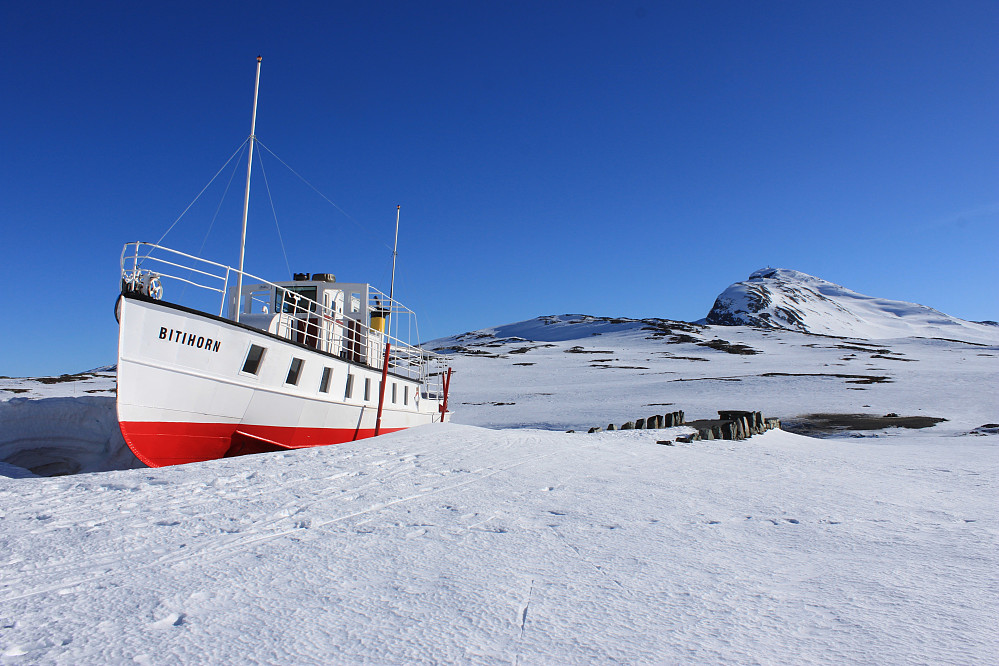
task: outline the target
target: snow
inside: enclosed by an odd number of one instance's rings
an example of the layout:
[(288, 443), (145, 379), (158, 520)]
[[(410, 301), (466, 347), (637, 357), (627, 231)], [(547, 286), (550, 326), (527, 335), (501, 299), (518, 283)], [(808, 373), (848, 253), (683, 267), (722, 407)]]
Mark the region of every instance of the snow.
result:
[(922, 305), (867, 296), (822, 279), (795, 270), (767, 268), (756, 271), (745, 281), (733, 284), (719, 296), (705, 321), (710, 324), (747, 325), (786, 329), (819, 334), (875, 339), (914, 336), (954, 339), (989, 344), (999, 344), (999, 330), (994, 326), (962, 320)]
[(728, 662), (986, 663), (995, 653), (996, 438), (967, 438), (942, 446), (915, 438), (845, 441), (833, 445), (777, 431), (741, 443), (703, 442), (668, 447), (655, 444), (661, 432), (637, 431), (590, 435), (449, 425), (425, 428), (348, 445), (167, 468), (40, 479), (0, 480), (4, 554), (0, 567), (0, 622), (4, 663), (180, 662), (375, 663)]
[[(999, 422), (999, 345), (923, 338), (876, 340), (834, 338), (789, 331), (565, 315), (501, 326), (434, 342), (454, 351), (453, 422), (342, 445), (155, 469), (133, 469), (39, 478), (8, 462), (28, 438), (68, 453), (79, 442), (90, 442), (89, 468), (115, 464), (110, 373), (56, 382), (0, 379), (0, 520), (0, 664), (159, 663), (800, 663), (995, 664), (999, 621), (999, 434), (969, 435), (978, 425)], [(564, 433), (682, 409), (690, 420), (741, 407), (788, 419), (819, 411), (938, 416), (949, 420), (921, 431), (895, 428), (821, 440), (777, 430), (745, 441), (674, 442), (686, 429)], [(36, 408), (38, 418), (12, 418)]]

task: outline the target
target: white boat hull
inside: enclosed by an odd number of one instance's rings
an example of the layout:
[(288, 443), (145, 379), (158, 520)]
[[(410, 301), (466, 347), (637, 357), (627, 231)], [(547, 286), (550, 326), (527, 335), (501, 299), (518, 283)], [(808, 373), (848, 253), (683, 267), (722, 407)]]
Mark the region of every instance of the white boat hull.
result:
[[(140, 460), (153, 467), (200, 461), (242, 454), (334, 444), (374, 436), (382, 370), (339, 358), (232, 321), (149, 299), (124, 294), (119, 301), (118, 416), (125, 441)], [(379, 434), (442, 421), (441, 400), (422, 396), (419, 381), (388, 372)], [(256, 375), (241, 371), (251, 343), (267, 349)], [(304, 361), (295, 386), (286, 382), (293, 357)], [(331, 369), (326, 393), (320, 390), (324, 367)], [(348, 375), (352, 375), (352, 391), (347, 392)]]

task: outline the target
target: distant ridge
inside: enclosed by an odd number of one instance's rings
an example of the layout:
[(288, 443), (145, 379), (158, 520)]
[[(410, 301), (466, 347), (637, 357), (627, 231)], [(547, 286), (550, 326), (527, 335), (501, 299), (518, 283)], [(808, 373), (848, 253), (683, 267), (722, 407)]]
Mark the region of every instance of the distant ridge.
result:
[(965, 321), (919, 304), (871, 297), (799, 271), (779, 268), (766, 268), (753, 272), (747, 280), (733, 284), (718, 297), (703, 323), (730, 326), (742, 325), (798, 331), (806, 333), (873, 339), (909, 337), (941, 338), (988, 344), (999, 344), (999, 330), (988, 324)]

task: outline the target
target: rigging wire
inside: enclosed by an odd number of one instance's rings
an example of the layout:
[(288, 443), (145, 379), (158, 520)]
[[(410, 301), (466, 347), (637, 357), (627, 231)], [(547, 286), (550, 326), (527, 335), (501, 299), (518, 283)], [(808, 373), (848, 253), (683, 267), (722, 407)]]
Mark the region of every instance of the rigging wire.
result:
[[(195, 256), (201, 258), (203, 251), (220, 211), (233, 180), (238, 170), (238, 159), (234, 166), (221, 198), (199, 249)], [(188, 284), (184, 284), (181, 293), (181, 299), (186, 292)], [(246, 145), (245, 141), (240, 147), (239, 152), (241, 157), (243, 149)], [(192, 271), (188, 271), (188, 278), (190, 279)]]
[[(196, 255), (194, 255), (200, 258), (212, 229), (216, 221), (227, 194), (231, 186), (233, 180), (238, 170), (238, 160), (234, 167), (218, 205), (209, 226), (201, 245)], [(245, 143), (241, 146), (240, 155), (242, 155), (242, 149), (247, 144)]]
[[(257, 139), (256, 143), (270, 154), (304, 183), (337, 210), (365, 232), (370, 233), (368, 229), (360, 222), (345, 211), (297, 172), (266, 146)], [(386, 243), (382, 243), (387, 249), (392, 250)]]
[(258, 160), (263, 177), (276, 228), (279, 240), (289, 276), (289, 279), (293, 279), (293, 276), (280, 229), (272, 196), (263, 163), (262, 154)]
[(155, 245), (160, 245), (165, 238), (181, 219), (221, 173), (243, 148), (249, 140), (249, 136), (246, 140), (244, 140), (232, 155), (198, 194), (194, 199), (174, 221), (157, 242)]

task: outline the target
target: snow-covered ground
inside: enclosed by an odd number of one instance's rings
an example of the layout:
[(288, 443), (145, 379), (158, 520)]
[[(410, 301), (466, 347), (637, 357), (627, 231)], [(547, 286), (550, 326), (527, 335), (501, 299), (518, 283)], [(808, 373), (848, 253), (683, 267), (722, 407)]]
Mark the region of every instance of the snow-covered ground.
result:
[(0, 479), (3, 551), (0, 561), (0, 646), (2, 663), (594, 663), (994, 663), (997, 641), (996, 437), (964, 437), (941, 444), (927, 435), (829, 442), (775, 431), (748, 441), (656, 445), (663, 431), (572, 434), (448, 425), (334, 447), (248, 457), (170, 468), (38, 479)]
[[(338, 446), (163, 468), (33, 478), (20, 467), (0, 467), (0, 663), (316, 663), (996, 663), (999, 646), (999, 434), (968, 434), (999, 419), (999, 346), (928, 339), (859, 340), (737, 327), (702, 327), (676, 322), (564, 316), (532, 320), (435, 342), (455, 351), (452, 404), (455, 422)], [(26, 436), (67, 448), (76, 440), (107, 447), (88, 466), (124, 464), (113, 438), (113, 376), (99, 373), (73, 381), (0, 380), (0, 459), (27, 451)], [(687, 429), (564, 433), (679, 409), (692, 418), (712, 417), (717, 409), (753, 409), (788, 420), (819, 412), (936, 416), (949, 420), (924, 430), (890, 429), (818, 440), (776, 430), (743, 442), (709, 441), (661, 446)], [(12, 413), (49, 409), (35, 428)]]
[(938, 435), (962, 435), (983, 424), (999, 420), (999, 331), (994, 345), (922, 338), (906, 338), (872, 341), (739, 326), (701, 326), (665, 320), (626, 320), (577, 315), (563, 315), (534, 319), (436, 341), (431, 346), (455, 352), (453, 394), (454, 422), (491, 427), (537, 427), (557, 429), (586, 429), (682, 409), (689, 419), (716, 418), (719, 409), (759, 410), (787, 421), (815, 413), (861, 413), (877, 415), (928, 416), (948, 419), (932, 429)]

